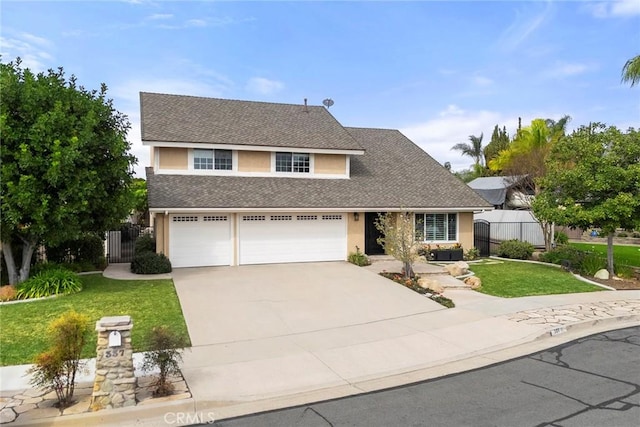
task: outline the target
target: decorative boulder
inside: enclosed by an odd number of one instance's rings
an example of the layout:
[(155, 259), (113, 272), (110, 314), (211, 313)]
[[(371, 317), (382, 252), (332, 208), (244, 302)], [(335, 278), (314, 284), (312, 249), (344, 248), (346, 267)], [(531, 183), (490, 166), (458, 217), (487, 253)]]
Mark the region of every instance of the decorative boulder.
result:
[(531, 259), (535, 261), (540, 261), (540, 258), (542, 254), (542, 252), (538, 251), (534, 251), (531, 256)]
[(449, 264), (444, 267), (446, 271), (447, 270), (450, 275), (454, 277), (458, 277), (467, 274), (468, 272), (469, 265), (465, 262), (461, 261), (459, 261), (452, 264)]
[(604, 269), (601, 269), (596, 272), (594, 276), (595, 278), (603, 280), (608, 280), (610, 277), (608, 270)]
[(443, 292), (444, 288), (440, 283), (433, 279), (427, 278), (420, 278), (418, 281), (419, 286), (420, 286), (425, 289), (429, 289), (433, 292), (438, 294)]
[(479, 277), (475, 276), (471, 276), (464, 279), (464, 283), (468, 285), (473, 289), (477, 289), (481, 287), (481, 280)]

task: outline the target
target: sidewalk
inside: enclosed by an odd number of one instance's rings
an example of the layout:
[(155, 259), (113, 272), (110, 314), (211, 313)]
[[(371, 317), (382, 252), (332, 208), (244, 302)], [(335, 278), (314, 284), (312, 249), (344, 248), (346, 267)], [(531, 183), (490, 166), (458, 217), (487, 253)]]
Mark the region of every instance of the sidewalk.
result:
[[(185, 413), (185, 424), (204, 422), (212, 416), (219, 419), (351, 395), (405, 384), (485, 366), (540, 350), (593, 333), (640, 324), (640, 291), (609, 291), (504, 299), (485, 295), (471, 290), (450, 288), (445, 290), (445, 295), (455, 301), (456, 308), (436, 311), (346, 327), (269, 338), (195, 347), (184, 353), (183, 374), (193, 398), (177, 402), (33, 420), (28, 425), (181, 425), (174, 417), (168, 421), (167, 414)], [(2, 397), (6, 396), (11, 387), (20, 387), (20, 383), (7, 381), (9, 371), (17, 368), (0, 368)], [(22, 425), (19, 416), (17, 422), (7, 425)], [(432, 269), (431, 274), (441, 273)]]

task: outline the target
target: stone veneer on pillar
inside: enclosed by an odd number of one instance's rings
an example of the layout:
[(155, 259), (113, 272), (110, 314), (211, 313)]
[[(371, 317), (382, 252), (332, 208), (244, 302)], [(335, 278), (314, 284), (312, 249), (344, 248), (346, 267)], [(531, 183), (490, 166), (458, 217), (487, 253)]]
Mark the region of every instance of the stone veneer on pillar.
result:
[(112, 317), (104, 317), (96, 322), (96, 329), (98, 333), (97, 344), (96, 372), (91, 402), (91, 411), (106, 409), (135, 406), (136, 402), (135, 392), (136, 386), (136, 379), (133, 364), (133, 353), (131, 339), (131, 331), (133, 324), (130, 316), (116, 316)]

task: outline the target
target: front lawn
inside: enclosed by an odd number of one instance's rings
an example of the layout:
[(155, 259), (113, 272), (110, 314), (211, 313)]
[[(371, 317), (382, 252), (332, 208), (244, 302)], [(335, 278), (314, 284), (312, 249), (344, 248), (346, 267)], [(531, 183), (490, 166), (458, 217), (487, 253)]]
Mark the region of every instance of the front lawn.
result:
[[(172, 280), (116, 280), (105, 278), (100, 274), (80, 276), (85, 287), (79, 293), (50, 299), (0, 306), (0, 319), (2, 330), (0, 338), (0, 366), (32, 363), (35, 356), (47, 348), (46, 330), (49, 323), (66, 311), (73, 310), (86, 315), (91, 319), (93, 329), (96, 321), (105, 316), (130, 315), (133, 321), (132, 340), (134, 351), (138, 352), (146, 350), (144, 338), (154, 326), (165, 325), (185, 338), (190, 343), (186, 326)], [(97, 332), (93, 332), (83, 354), (83, 358), (95, 357)]]
[[(640, 246), (636, 245), (613, 245), (614, 257), (614, 264), (640, 267)], [(607, 244), (589, 243), (571, 243), (570, 245), (582, 250), (597, 253), (606, 259), (607, 253)]]
[(479, 291), (490, 295), (507, 298), (540, 295), (602, 291), (603, 288), (580, 281), (568, 272), (556, 267), (538, 264), (509, 261), (488, 260), (482, 263), (472, 263), (469, 268), (481, 279), (482, 285)]

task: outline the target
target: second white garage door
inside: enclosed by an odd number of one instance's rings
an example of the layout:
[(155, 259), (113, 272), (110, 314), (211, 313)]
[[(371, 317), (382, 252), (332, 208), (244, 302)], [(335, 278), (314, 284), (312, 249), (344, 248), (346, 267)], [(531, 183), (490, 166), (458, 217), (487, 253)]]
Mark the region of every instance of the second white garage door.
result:
[(230, 265), (232, 252), (231, 243), (231, 221), (229, 215), (171, 215), (170, 219), (169, 256), (173, 267), (186, 267), (209, 266)]
[(239, 214), (239, 264), (257, 264), (346, 260), (347, 241), (346, 214), (279, 214)]

